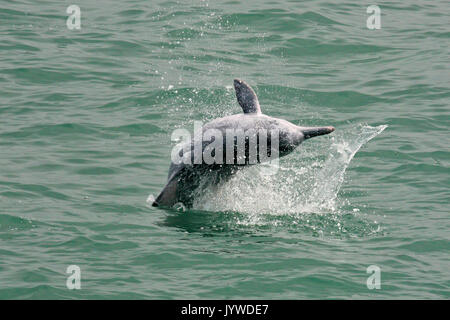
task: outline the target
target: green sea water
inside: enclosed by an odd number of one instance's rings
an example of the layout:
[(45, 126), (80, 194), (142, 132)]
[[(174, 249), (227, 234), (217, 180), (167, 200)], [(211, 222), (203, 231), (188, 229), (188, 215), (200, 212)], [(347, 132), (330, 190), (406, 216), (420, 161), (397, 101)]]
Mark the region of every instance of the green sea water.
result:
[[(450, 298), (449, 180), (450, 8), (447, 1), (280, 1), (175, 1), (1, 0), (0, 13), (0, 299), (243, 299), (385, 299)], [(204, 121), (241, 112), (232, 87), (234, 78), (242, 78), (255, 88), (264, 113), (304, 126), (334, 125), (335, 133), (307, 141), (294, 152), (281, 160), (277, 174), (265, 176), (257, 166), (246, 169), (218, 188), (201, 193), (192, 210), (164, 210), (148, 206), (166, 182), (172, 147), (171, 133), (180, 127), (193, 131), (193, 121)], [(367, 7), (373, 3), (381, 8), (381, 29), (367, 29)], [(81, 29), (68, 29), (66, 7), (75, 4), (81, 9)], [(70, 264), (81, 268), (81, 289), (69, 290), (66, 284)], [(381, 289), (367, 288), (368, 266), (379, 267)]]

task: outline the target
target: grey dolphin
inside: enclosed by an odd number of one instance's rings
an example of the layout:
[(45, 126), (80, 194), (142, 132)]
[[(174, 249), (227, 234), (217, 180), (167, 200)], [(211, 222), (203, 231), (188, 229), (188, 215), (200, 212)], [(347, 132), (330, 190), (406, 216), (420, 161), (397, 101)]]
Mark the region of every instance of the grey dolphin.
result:
[[(196, 163), (193, 158), (200, 153), (204, 153), (206, 149), (215, 139), (204, 139), (195, 149), (195, 138), (187, 142), (179, 152), (180, 157), (190, 151), (186, 158), (192, 160), (179, 163), (171, 162), (167, 183), (152, 205), (157, 206), (171, 207), (177, 203), (182, 203), (187, 207), (191, 207), (195, 196), (195, 192), (205, 179), (212, 183), (218, 183), (229, 178), (239, 167), (256, 163), (250, 159), (250, 134), (245, 136), (245, 153), (240, 153), (236, 150), (238, 138), (234, 137), (231, 151), (227, 152), (226, 134), (227, 130), (233, 130), (241, 132), (253, 132), (257, 137), (257, 149), (261, 150), (261, 128), (267, 132), (278, 132), (278, 150), (272, 158), (265, 158), (272, 161), (274, 157), (282, 157), (290, 153), (305, 140), (317, 136), (328, 134), (334, 131), (334, 127), (330, 126), (322, 127), (299, 127), (283, 119), (275, 118), (262, 114), (258, 99), (252, 88), (242, 80), (235, 79), (234, 84), (237, 99), (244, 113), (215, 119), (202, 127), (202, 136), (211, 129), (223, 135), (223, 147), (222, 162), (206, 163), (204, 159)], [(266, 151), (273, 140), (272, 136), (266, 134)], [(256, 164), (265, 160), (257, 156)]]

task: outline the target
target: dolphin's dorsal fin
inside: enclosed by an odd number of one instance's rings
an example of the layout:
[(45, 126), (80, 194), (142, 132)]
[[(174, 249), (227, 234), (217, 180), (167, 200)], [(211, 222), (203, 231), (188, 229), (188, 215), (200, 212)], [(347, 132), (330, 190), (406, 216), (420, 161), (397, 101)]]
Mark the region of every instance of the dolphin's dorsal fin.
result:
[(253, 113), (260, 114), (261, 111), (258, 99), (253, 89), (247, 84), (243, 81), (238, 79), (234, 79), (234, 85), (237, 99), (239, 103), (242, 108), (244, 113), (249, 114)]

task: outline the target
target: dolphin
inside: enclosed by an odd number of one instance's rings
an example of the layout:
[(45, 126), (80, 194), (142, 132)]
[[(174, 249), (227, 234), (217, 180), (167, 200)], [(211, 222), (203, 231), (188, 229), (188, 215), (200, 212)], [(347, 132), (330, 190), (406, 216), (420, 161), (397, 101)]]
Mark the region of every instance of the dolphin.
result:
[[(242, 108), (243, 113), (215, 119), (204, 125), (195, 137), (181, 145), (180, 150), (174, 150), (182, 161), (172, 161), (169, 168), (168, 180), (164, 188), (152, 204), (152, 206), (171, 207), (178, 203), (182, 203), (187, 208), (192, 207), (199, 188), (208, 184), (218, 184), (230, 178), (239, 168), (285, 156), (290, 153), (305, 140), (314, 137), (331, 133), (335, 130), (333, 126), (317, 127), (301, 127), (287, 121), (262, 114), (259, 102), (254, 90), (242, 80), (235, 79), (234, 84), (237, 100)], [(244, 136), (245, 143), (239, 144), (238, 140)], [(208, 158), (201, 156), (206, 153), (210, 154)], [(216, 135), (209, 134), (205, 138), (207, 132), (212, 132)], [(226, 135), (230, 132), (234, 132), (234, 135)], [(260, 154), (267, 150), (267, 155)], [(265, 138), (265, 149), (262, 142)], [(211, 148), (212, 143), (217, 149)], [(256, 156), (251, 152), (256, 150)]]

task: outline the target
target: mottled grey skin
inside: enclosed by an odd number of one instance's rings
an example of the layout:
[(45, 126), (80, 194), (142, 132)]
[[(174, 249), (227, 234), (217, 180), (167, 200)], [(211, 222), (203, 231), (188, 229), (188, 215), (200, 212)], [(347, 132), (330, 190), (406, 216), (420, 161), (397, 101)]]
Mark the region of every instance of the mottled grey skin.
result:
[[(168, 181), (166, 185), (154, 202), (152, 206), (159, 206), (170, 207), (177, 203), (182, 203), (187, 207), (191, 207), (195, 196), (195, 191), (204, 179), (213, 184), (219, 183), (228, 178), (240, 167), (249, 165), (248, 152), (248, 144), (246, 144), (246, 159), (240, 165), (235, 152), (232, 156), (234, 164), (226, 164), (226, 129), (241, 129), (245, 131), (253, 128), (257, 133), (259, 128), (270, 132), (276, 129), (279, 133), (279, 158), (290, 153), (305, 140), (315, 136), (327, 134), (334, 131), (334, 127), (299, 127), (285, 120), (271, 117), (261, 113), (259, 102), (255, 93), (246, 83), (240, 80), (234, 80), (237, 100), (245, 113), (216, 119), (204, 125), (202, 129), (203, 133), (210, 129), (214, 129), (222, 132), (223, 140), (223, 164), (207, 164), (203, 162), (199, 164), (177, 164), (171, 163), (169, 170)], [(193, 160), (195, 152), (202, 152), (212, 141), (203, 141), (202, 148), (194, 148), (194, 139), (185, 146), (185, 150), (191, 150), (191, 160)], [(184, 154), (181, 149), (179, 155)], [(269, 146), (271, 140), (269, 134)]]

